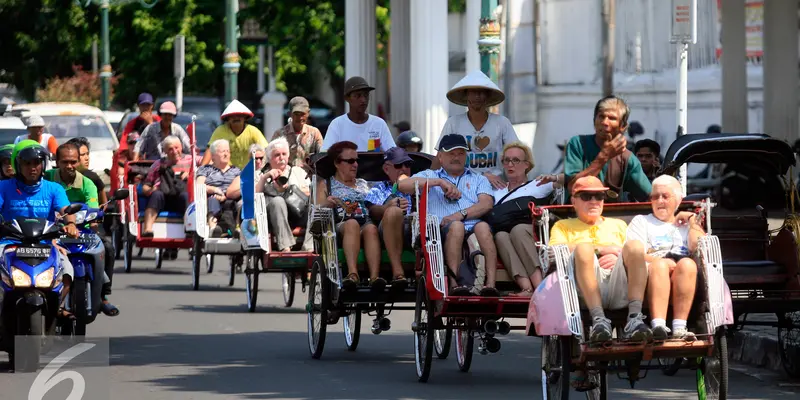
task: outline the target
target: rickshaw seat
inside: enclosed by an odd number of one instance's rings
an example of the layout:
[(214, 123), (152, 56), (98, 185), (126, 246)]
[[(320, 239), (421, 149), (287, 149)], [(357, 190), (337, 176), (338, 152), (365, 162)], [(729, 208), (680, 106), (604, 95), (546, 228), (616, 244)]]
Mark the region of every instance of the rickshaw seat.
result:
[[(162, 211), (158, 214), (157, 218), (183, 218), (183, 213), (179, 213), (170, 211)], [(139, 213), (139, 217), (142, 218), (145, 216), (144, 210), (140, 210)]]

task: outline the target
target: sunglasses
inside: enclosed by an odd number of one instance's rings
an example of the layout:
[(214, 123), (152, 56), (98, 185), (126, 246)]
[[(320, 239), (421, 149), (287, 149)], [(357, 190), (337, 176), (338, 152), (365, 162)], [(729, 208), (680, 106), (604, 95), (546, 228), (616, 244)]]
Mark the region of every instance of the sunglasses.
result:
[(394, 164), (394, 168), (397, 169), (401, 169), (405, 167), (407, 168), (411, 168), (413, 162), (407, 161), (399, 164)]
[(264, 160), (264, 156), (260, 156), (262, 157), (255, 157), (255, 160), (262, 161)]
[(336, 161), (340, 162), (344, 162), (352, 165), (353, 164), (357, 163), (359, 160), (358, 158), (344, 159), (340, 158)]
[(603, 201), (605, 200), (605, 193), (603, 192), (582, 192), (577, 194), (577, 197), (581, 199), (583, 201), (588, 201), (592, 200)]

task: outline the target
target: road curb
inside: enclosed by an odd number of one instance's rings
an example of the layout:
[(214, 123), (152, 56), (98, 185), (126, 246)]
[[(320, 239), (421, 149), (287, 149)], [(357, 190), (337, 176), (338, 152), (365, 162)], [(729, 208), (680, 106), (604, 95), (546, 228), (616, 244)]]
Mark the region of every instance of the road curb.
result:
[(782, 373), (784, 372), (781, 362), (778, 347), (778, 342), (776, 337), (757, 332), (747, 331), (736, 331), (732, 337), (729, 337), (728, 347), (729, 359), (743, 364), (750, 365)]

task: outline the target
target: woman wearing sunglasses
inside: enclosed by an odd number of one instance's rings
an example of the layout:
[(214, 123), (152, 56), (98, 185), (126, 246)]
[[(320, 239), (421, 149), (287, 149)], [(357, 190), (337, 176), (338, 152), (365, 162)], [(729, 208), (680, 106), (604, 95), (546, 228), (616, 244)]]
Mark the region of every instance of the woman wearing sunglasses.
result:
[[(509, 229), (505, 227), (493, 226), (496, 232), (495, 239), (499, 257), (510, 274), (522, 291), (512, 296), (531, 297), (534, 289), (541, 281), (543, 276), (533, 237), (533, 228), (530, 218), (521, 221), (510, 214), (508, 218), (520, 222)], [(501, 159), (505, 176), (508, 181), (508, 187), (495, 190), (494, 194), (495, 204), (495, 210), (499, 213), (506, 208), (501, 205), (516, 201), (523, 207), (523, 211), (527, 211), (527, 204), (531, 201), (539, 202), (539, 199), (545, 199), (554, 191), (552, 182), (537, 187), (537, 182), (528, 180), (527, 174), (534, 168), (533, 154), (528, 146), (520, 142), (513, 142), (506, 145), (503, 150)], [(502, 216), (500, 220), (507, 220)]]
[[(653, 213), (646, 215), (636, 216), (627, 228), (627, 240), (638, 240), (645, 244), (646, 260), (649, 272), (647, 290), (650, 304), (651, 322), (654, 339), (665, 340), (672, 333), (673, 338), (691, 339), (696, 336), (687, 329), (687, 321), (695, 294), (697, 270), (697, 265), (691, 255), (695, 253), (698, 241), (705, 233), (696, 215), (686, 211), (675, 213), (683, 197), (682, 187), (677, 179), (668, 175), (661, 175), (652, 182), (651, 200)], [(665, 320), (670, 299), (672, 295), (673, 316), (672, 329), (667, 328)]]
[(348, 275), (342, 282), (344, 290), (354, 290), (360, 281), (357, 266), (357, 260), (363, 238), (365, 255), (370, 275), (370, 284), (374, 292), (383, 291), (387, 283), (385, 279), (379, 277), (379, 272), (381, 248), (377, 227), (371, 220), (364, 200), (371, 189), (364, 179), (357, 178), (358, 166), (358, 159), (357, 146), (354, 142), (344, 141), (333, 144), (327, 151), (327, 156), (333, 160), (336, 171), (334, 176), (330, 178), (330, 185), (323, 179), (319, 179), (316, 190), (316, 204), (334, 209), (337, 238), (341, 237), (342, 245), (348, 269)]

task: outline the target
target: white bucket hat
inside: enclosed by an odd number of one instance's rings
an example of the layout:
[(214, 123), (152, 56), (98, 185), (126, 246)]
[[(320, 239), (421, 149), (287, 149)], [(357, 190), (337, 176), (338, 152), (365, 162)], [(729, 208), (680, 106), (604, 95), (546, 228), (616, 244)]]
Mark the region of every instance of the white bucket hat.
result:
[(467, 96), (467, 90), (472, 89), (482, 89), (490, 91), (486, 106), (489, 107), (502, 103), (505, 99), (505, 95), (494, 82), (480, 70), (476, 70), (459, 81), (447, 94), (448, 100), (455, 104), (466, 106), (468, 105)]
[(234, 115), (245, 115), (252, 119), (254, 115), (251, 110), (239, 101), (234, 99), (225, 109), (222, 114), (221, 117), (223, 120), (228, 117)]
[(44, 127), (45, 123), (42, 117), (38, 115), (30, 115), (32, 116), (28, 117), (26, 126), (29, 127)]

